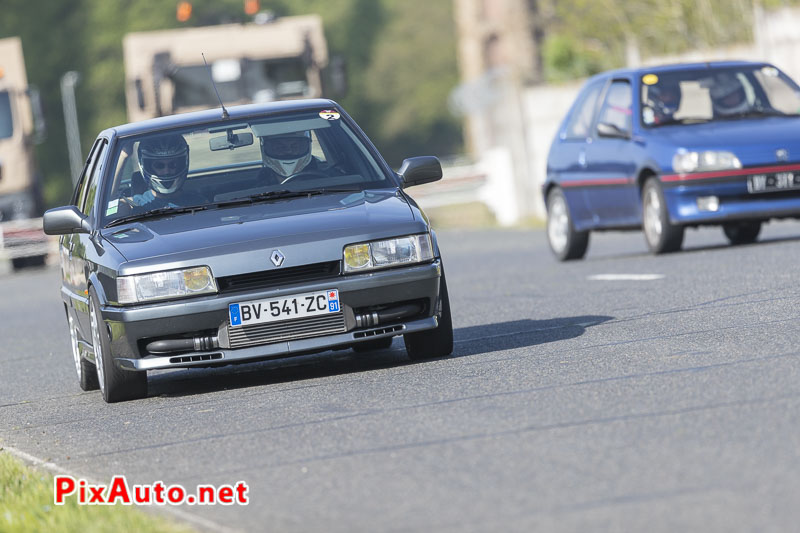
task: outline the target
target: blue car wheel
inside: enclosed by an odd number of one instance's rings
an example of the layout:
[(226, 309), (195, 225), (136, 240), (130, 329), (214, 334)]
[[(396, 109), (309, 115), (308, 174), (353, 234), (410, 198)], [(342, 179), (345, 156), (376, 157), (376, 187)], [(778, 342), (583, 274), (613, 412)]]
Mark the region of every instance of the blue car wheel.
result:
[(575, 230), (567, 202), (563, 192), (558, 188), (554, 188), (548, 193), (547, 202), (547, 234), (550, 247), (555, 256), (561, 261), (579, 259), (583, 258), (588, 247), (589, 237), (589, 231), (580, 232)]
[(681, 250), (684, 234), (684, 226), (674, 225), (670, 222), (662, 187), (659, 180), (653, 177), (646, 182), (642, 192), (642, 216), (644, 233), (648, 247), (655, 254), (667, 253)]

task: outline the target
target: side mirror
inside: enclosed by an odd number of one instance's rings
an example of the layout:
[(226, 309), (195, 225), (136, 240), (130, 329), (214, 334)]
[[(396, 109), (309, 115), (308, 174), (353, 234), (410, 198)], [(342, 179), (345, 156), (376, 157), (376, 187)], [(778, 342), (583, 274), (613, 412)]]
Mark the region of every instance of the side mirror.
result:
[(86, 216), (79, 211), (77, 207), (73, 206), (66, 206), (51, 209), (45, 212), (43, 219), (43, 229), (46, 234), (51, 235), (60, 235), (78, 233), (90, 233), (91, 229)]
[(441, 165), (437, 157), (431, 156), (422, 156), (404, 159), (398, 173), (405, 187), (424, 184), (440, 180), (443, 175)]
[(598, 135), (602, 137), (606, 137), (628, 139), (630, 138), (630, 133), (626, 131), (621, 129), (617, 126), (610, 123), (600, 122), (597, 126), (597, 131)]

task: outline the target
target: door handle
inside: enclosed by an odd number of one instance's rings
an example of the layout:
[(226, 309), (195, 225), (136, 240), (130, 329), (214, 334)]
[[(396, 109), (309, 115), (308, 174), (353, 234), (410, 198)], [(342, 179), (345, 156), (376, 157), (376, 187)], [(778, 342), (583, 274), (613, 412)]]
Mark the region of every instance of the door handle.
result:
[(586, 155), (585, 151), (581, 150), (578, 155), (578, 162), (580, 166), (585, 168), (587, 166)]

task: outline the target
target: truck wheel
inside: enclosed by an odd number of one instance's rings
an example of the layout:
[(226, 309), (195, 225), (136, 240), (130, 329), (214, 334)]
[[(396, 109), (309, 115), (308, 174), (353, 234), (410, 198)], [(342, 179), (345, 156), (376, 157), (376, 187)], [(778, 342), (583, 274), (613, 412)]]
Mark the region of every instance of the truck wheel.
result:
[(387, 337), (368, 341), (360, 342), (351, 346), (354, 352), (359, 353), (388, 349), (392, 345), (393, 337)]
[(563, 191), (557, 187), (549, 192), (547, 199), (547, 235), (550, 248), (559, 261), (582, 259), (585, 255), (589, 240), (589, 231), (578, 232), (574, 228), (573, 221)]
[(453, 336), (452, 323), (448, 293), (444, 270), (442, 270), (440, 285), (439, 304), (441, 310), (437, 328), (420, 332), (405, 334), (404, 339), (407, 353), (410, 359), (415, 361), (443, 357), (451, 354), (453, 350)]
[(671, 224), (670, 222), (662, 187), (658, 179), (653, 177), (646, 182), (642, 191), (642, 216), (644, 233), (648, 247), (655, 254), (669, 253), (680, 250), (684, 236), (684, 227)]
[(97, 390), (99, 387), (96, 368), (92, 363), (81, 357), (78, 342), (78, 337), (77, 328), (71, 315), (67, 312), (68, 325), (70, 334), (70, 340), (72, 353), (75, 366), (78, 376), (80, 386), (82, 390), (87, 391)]
[(146, 371), (133, 371), (123, 370), (114, 363), (110, 347), (110, 341), (100, 309), (99, 300), (93, 287), (90, 290), (90, 317), (92, 340), (95, 356), (95, 365), (100, 389), (104, 399), (108, 403), (144, 398), (147, 394), (147, 380)]
[(756, 241), (760, 232), (762, 224), (760, 221), (746, 221), (748, 222), (727, 223), (723, 225), (723, 230), (731, 245), (750, 244)]

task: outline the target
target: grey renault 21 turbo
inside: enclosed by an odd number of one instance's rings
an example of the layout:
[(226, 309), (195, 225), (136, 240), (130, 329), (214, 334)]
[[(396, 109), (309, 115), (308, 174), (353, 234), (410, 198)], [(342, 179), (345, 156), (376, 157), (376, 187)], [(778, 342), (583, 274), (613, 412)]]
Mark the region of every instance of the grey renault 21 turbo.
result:
[(46, 233), (61, 235), (62, 294), (76, 370), (83, 390), (99, 389), (108, 403), (147, 396), (147, 370), (229, 364), (344, 348), (360, 351), (389, 347), (394, 336), (403, 335), (408, 356), (413, 360), (445, 356), (452, 352), (453, 338), (447, 287), (436, 236), (423, 212), (405, 192), (407, 187), (441, 179), (440, 161), (431, 156), (406, 159), (395, 174), (353, 120), (330, 99), (252, 105), (182, 114), (125, 125), (102, 131), (92, 147), (70, 205), (49, 210), (43, 219)]

